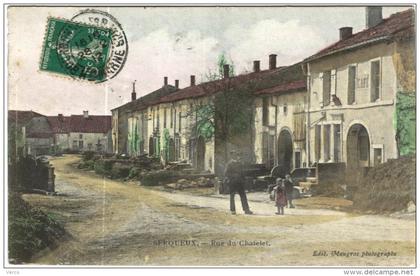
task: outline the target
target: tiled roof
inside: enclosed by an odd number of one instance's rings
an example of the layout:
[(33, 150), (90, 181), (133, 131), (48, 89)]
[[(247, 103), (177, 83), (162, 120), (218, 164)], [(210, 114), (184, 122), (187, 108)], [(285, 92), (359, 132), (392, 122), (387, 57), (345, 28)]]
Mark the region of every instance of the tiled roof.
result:
[(51, 126), (52, 132), (56, 134), (61, 133), (77, 132), (84, 133), (107, 133), (111, 128), (111, 116), (101, 115), (90, 115), (86, 118), (82, 115), (73, 115), (69, 116), (48, 116), (48, 121)]
[(348, 38), (339, 41), (323, 49), (314, 55), (304, 60), (307, 61), (312, 60), (346, 50), (350, 50), (359, 47), (364, 46), (368, 44), (391, 39), (403, 35), (414, 35), (414, 27), (415, 21), (413, 9), (409, 9), (402, 12), (396, 13), (385, 19), (382, 22), (375, 26), (354, 34)]
[(23, 111), (13, 110), (9, 110), (8, 113), (8, 123), (11, 124), (26, 125), (32, 118), (37, 117), (44, 117), (44, 115), (38, 113), (33, 111)]
[(48, 116), (47, 118), (53, 132), (56, 133), (69, 133), (70, 131), (70, 117), (68, 116)]
[(300, 63), (286, 67), (280, 67), (273, 70), (268, 70), (240, 75), (235, 77), (208, 82), (193, 86), (187, 87), (163, 97), (150, 104), (168, 103), (190, 98), (195, 98), (212, 95), (228, 87), (231, 88), (249, 85), (253, 89), (255, 94), (259, 94), (258, 91), (282, 85), (282, 92), (296, 89), (296, 85), (299, 84), (301, 89), (306, 89), (306, 79), (301, 68)]
[(70, 132), (93, 133), (107, 133), (111, 128), (111, 116), (90, 115), (86, 118), (82, 115), (71, 115), (70, 120)]
[(257, 91), (255, 94), (258, 95), (275, 94), (279, 94), (289, 92), (294, 92), (300, 90), (306, 90), (306, 80), (298, 80), (289, 83), (285, 83), (269, 88)]
[(176, 91), (177, 91), (175, 87), (171, 85), (166, 85), (150, 93), (135, 100), (136, 101), (131, 101), (123, 105), (113, 109), (111, 110), (117, 110), (115, 109), (127, 111), (136, 110), (140, 110), (146, 108), (150, 103), (155, 101), (160, 98), (165, 96)]

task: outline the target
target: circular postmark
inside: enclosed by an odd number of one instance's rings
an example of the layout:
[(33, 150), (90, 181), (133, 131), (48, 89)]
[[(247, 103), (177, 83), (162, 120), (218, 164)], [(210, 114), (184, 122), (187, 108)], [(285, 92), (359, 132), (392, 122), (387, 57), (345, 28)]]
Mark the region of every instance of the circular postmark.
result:
[(95, 27), (78, 23), (79, 24), (70, 24), (67, 22), (61, 22), (61, 27), (58, 33), (57, 42), (57, 60), (66, 74), (75, 78), (84, 79), (91, 81), (101, 82), (106, 80), (106, 67), (111, 46), (111, 41), (112, 33), (110, 29)]
[(80, 12), (73, 17), (71, 21), (84, 23), (89, 25), (96, 26), (100, 28), (109, 29), (112, 31), (111, 38), (111, 46), (109, 50), (108, 57), (105, 68), (104, 73), (104, 77), (103, 81), (114, 78), (122, 69), (126, 61), (128, 53), (128, 45), (126, 36), (122, 28), (120, 23), (116, 19), (116, 18), (106, 12), (98, 10), (92, 9), (87, 9)]

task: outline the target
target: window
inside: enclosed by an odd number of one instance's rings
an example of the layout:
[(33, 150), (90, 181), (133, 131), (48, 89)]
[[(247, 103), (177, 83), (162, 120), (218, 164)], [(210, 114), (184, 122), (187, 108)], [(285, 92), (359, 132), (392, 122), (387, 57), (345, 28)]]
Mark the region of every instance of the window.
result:
[(268, 97), (264, 97), (263, 100), (263, 105), (262, 116), (263, 126), (268, 126), (269, 124), (269, 99)]
[(153, 144), (154, 148), (153, 153), (154, 151), (154, 157), (159, 157), (160, 155), (160, 137), (158, 136), (154, 136), (153, 139)]
[(173, 127), (175, 130), (176, 132), (176, 126), (177, 126), (176, 122), (177, 118), (176, 109), (174, 109), (173, 112)]
[(81, 141), (80, 140), (78, 144), (79, 148), (79, 149), (83, 149), (83, 140), (82, 140)]
[(180, 155), (181, 141), (180, 137), (181, 136), (177, 135), (175, 137), (175, 160), (179, 160), (181, 159)]
[(287, 115), (288, 107), (286, 102), (283, 106), (283, 113), (285, 117)]
[(375, 62), (371, 62), (371, 102), (373, 102), (379, 99), (380, 95), (380, 62), (378, 61), (373, 61)]
[(334, 158), (334, 162), (339, 162), (341, 157), (341, 133), (340, 128), (341, 130), (340, 124), (335, 124), (333, 125), (334, 137)]
[(173, 114), (174, 110), (172, 107), (170, 110), (170, 128), (174, 127), (173, 126)]
[(162, 119), (164, 119), (164, 123), (163, 127), (166, 128), (167, 124), (167, 108), (164, 108), (164, 116), (163, 114), (164, 118)]
[(92, 150), (92, 143), (88, 143), (87, 148), (88, 146), (88, 150)]
[(179, 130), (178, 130), (180, 134), (181, 132), (181, 123), (182, 117), (181, 112), (178, 113), (179, 117), (179, 122), (178, 126)]
[(323, 104), (324, 106), (328, 106), (330, 104), (331, 92), (331, 71), (327, 71), (323, 73)]
[(156, 127), (159, 131), (160, 125), (160, 118), (159, 114), (160, 116), (159, 112), (159, 108), (157, 108), (157, 112), (156, 117), (157, 115), (156, 120)]
[(149, 156), (154, 156), (154, 151), (155, 147), (154, 145), (154, 141), (153, 137), (150, 137), (149, 140)]
[(355, 96), (356, 78), (356, 67), (354, 66), (349, 66), (348, 71), (348, 104), (353, 104), (355, 101)]
[(78, 147), (78, 141), (77, 140), (73, 140), (72, 147), (73, 149), (77, 149)]
[(301, 167), (300, 163), (301, 165), (301, 152), (299, 151), (295, 151), (295, 159), (294, 157), (295, 161), (294, 159), (295, 163), (295, 168), (299, 168)]
[(274, 165), (274, 143), (275, 139), (274, 135), (271, 135), (267, 132), (263, 132), (262, 135), (262, 162), (265, 164), (266, 168), (271, 169)]
[(330, 140), (331, 126), (329, 125), (324, 125), (323, 134), (323, 139), (324, 139), (323, 143), (324, 149), (324, 161), (327, 161), (331, 159), (330, 152)]
[(275, 136), (273, 135), (269, 135), (268, 142), (269, 143), (268, 146), (269, 151), (268, 152), (268, 168), (273, 168), (274, 166), (275, 158), (274, 154), (275, 142)]
[(374, 166), (376, 166), (382, 163), (382, 148), (374, 148)]
[(266, 164), (267, 167), (268, 160), (267, 155), (268, 157), (267, 151), (268, 153), (268, 134), (267, 132), (263, 132), (262, 135), (262, 163)]
[(320, 159), (321, 143), (321, 127), (320, 125), (316, 125), (315, 130), (315, 160), (317, 163)]
[(152, 113), (152, 124), (154, 130), (155, 127), (155, 112), (153, 108), (151, 109)]
[(83, 135), (81, 134), (79, 134), (79, 139), (83, 139)]

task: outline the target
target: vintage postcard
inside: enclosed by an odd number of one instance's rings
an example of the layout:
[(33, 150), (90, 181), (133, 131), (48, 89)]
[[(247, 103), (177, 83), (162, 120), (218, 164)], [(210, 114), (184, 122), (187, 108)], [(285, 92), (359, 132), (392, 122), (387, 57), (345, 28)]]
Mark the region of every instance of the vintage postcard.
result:
[(397, 275), (413, 275), (416, 263), (416, 4), (377, 4), (351, 5), (164, 5), (98, 5), (94, 6), (60, 5), (5, 5), (6, 96), (6, 125), (7, 181), (5, 198), (5, 268), (56, 266), (67, 268), (99, 266), (104, 267), (278, 267), (399, 268)]

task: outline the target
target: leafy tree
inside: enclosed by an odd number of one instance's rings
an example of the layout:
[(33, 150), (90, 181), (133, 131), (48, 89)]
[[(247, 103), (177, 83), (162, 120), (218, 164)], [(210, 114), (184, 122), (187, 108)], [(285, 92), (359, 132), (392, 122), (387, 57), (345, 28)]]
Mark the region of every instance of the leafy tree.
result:
[(218, 72), (213, 72), (209, 71), (206, 75), (208, 81), (202, 88), (210, 92), (217, 91), (208, 103), (195, 105), (190, 110), (187, 115), (192, 117), (195, 120), (190, 131), (193, 137), (202, 136), (208, 140), (214, 137), (219, 154), (223, 151), (223, 165), (228, 162), (230, 147), (243, 150), (246, 144), (249, 151), (250, 141), (242, 138), (252, 131), (253, 107), (253, 91), (255, 88), (251, 82), (239, 83), (233, 83), (234, 69), (233, 65), (230, 66), (229, 78), (223, 79), (224, 65), (228, 64), (228, 61), (224, 54), (220, 54), (218, 61)]

